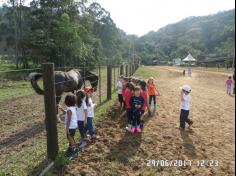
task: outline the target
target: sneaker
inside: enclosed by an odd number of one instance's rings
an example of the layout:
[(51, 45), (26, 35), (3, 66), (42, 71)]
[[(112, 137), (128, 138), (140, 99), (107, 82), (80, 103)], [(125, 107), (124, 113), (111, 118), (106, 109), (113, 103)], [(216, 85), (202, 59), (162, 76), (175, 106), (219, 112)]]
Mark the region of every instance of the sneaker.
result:
[(86, 147), (87, 143), (84, 139), (79, 147), (82, 148)]
[(131, 125), (128, 125), (126, 128), (126, 130), (131, 132)]
[(137, 133), (141, 133), (142, 131), (140, 127), (137, 127), (136, 130)]
[(192, 120), (189, 124), (189, 128), (191, 128), (193, 124)]
[(132, 127), (131, 129), (131, 133), (135, 133), (136, 129), (137, 128)]

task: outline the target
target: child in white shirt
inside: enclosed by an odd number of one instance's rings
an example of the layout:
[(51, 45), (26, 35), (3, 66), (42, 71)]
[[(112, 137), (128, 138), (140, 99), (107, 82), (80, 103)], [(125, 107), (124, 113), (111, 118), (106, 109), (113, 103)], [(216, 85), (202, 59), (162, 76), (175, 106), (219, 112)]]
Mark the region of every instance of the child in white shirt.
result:
[(122, 83), (123, 79), (123, 76), (120, 76), (118, 79), (117, 87), (118, 93), (118, 98), (120, 110), (121, 109), (125, 107), (125, 104), (123, 96), (123, 81)]
[(76, 147), (76, 143), (74, 139), (74, 137), (77, 127), (77, 122), (76, 105), (75, 107), (76, 101), (76, 97), (72, 94), (68, 94), (65, 98), (65, 105), (67, 106), (67, 110), (64, 111), (60, 106), (60, 108), (66, 113), (65, 117), (65, 121), (66, 133), (69, 144), (68, 150), (67, 150), (66, 154), (69, 158), (70, 157), (77, 153), (78, 151)]
[(86, 101), (88, 115), (87, 122), (87, 124), (85, 128), (85, 136), (88, 130), (92, 141), (93, 142), (95, 142), (96, 138), (94, 130), (93, 120), (94, 118), (94, 109), (96, 105), (97, 104), (94, 104), (92, 99), (94, 90), (93, 89), (92, 87), (85, 87), (85, 91), (87, 95), (86, 96), (85, 103)]
[(188, 118), (190, 110), (190, 105), (191, 97), (190, 93), (191, 91), (191, 87), (188, 85), (183, 85), (185, 86), (181, 87), (181, 106), (180, 123), (180, 129), (185, 129), (185, 123), (188, 123), (190, 127), (192, 126), (193, 122), (193, 121)]
[(87, 145), (85, 132), (85, 128), (87, 124), (87, 116), (88, 118), (87, 113), (88, 115), (87, 110), (87, 106), (85, 102), (85, 97), (86, 95), (84, 91), (80, 90), (76, 93), (77, 99), (77, 118), (78, 128), (80, 133), (81, 139), (81, 143), (80, 148), (84, 148)]

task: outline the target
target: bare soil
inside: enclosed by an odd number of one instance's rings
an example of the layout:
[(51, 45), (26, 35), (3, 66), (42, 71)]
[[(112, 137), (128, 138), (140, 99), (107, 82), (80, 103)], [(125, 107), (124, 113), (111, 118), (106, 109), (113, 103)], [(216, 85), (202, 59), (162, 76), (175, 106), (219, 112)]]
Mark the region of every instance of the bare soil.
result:
[[(192, 78), (182, 77), (182, 69), (169, 67), (146, 67), (146, 72), (149, 72), (157, 81), (158, 87), (161, 94), (158, 98), (158, 108), (159, 114), (151, 117), (146, 116), (146, 121), (143, 133), (139, 134), (131, 134), (125, 131), (126, 119), (125, 115), (116, 115), (115, 117), (109, 118), (97, 123), (96, 128), (97, 132), (101, 137), (96, 143), (87, 147), (84, 152), (69, 165), (63, 172), (57, 173), (57, 175), (87, 175), (91, 176), (96, 175), (119, 175), (123, 176), (134, 175), (153, 175), (157, 176), (161, 175), (165, 176), (174, 175), (184, 176), (190, 175), (207, 176), (205, 175), (220, 176), (229, 176), (234, 175), (235, 171), (234, 167), (235, 163), (235, 135), (235, 97), (226, 95), (225, 82), (229, 73), (206, 72), (194, 70)], [(192, 88), (192, 107), (190, 115), (194, 122), (192, 130), (187, 129), (183, 132), (178, 129), (179, 123), (180, 91), (179, 87), (184, 84), (190, 84)], [(147, 166), (147, 160), (192, 160), (192, 166), (173, 167)], [(196, 165), (198, 160), (203, 160), (206, 162), (210, 160), (215, 160), (219, 162), (219, 166), (214, 166), (208, 165), (200, 166)], [(141, 76), (139, 72), (135, 75)], [(115, 107), (112, 112), (117, 111)]]

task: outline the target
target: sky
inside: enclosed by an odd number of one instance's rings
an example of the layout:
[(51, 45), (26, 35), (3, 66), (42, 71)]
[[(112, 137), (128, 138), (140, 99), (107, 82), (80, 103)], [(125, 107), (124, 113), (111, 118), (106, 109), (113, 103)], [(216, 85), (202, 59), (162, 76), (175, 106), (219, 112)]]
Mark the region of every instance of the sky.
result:
[(110, 12), (112, 18), (119, 28), (123, 30), (128, 34), (135, 34), (139, 36), (143, 35), (151, 31), (156, 31), (162, 27), (166, 26), (168, 24), (177, 22), (187, 17), (192, 16), (203, 16), (216, 13), (222, 11), (229, 10), (235, 8), (235, 0), (94, 0), (101, 4), (104, 8)]
[[(192, 16), (203, 16), (216, 13), (222, 11), (229, 10), (235, 8), (235, 0), (89, 0), (91, 1), (100, 3), (105, 9), (109, 11), (113, 20), (117, 26), (128, 34), (135, 34), (141, 36), (151, 31), (156, 31), (161, 28), (169, 24), (177, 22), (187, 17)], [(0, 0), (0, 5), (3, 1), (7, 0)]]

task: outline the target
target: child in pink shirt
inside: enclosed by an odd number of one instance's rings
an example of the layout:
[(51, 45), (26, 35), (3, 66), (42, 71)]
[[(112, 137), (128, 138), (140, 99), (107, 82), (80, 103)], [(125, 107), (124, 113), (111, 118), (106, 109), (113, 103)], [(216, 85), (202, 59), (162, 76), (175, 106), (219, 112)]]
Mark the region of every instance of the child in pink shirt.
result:
[(228, 96), (229, 95), (231, 95), (231, 88), (233, 83), (232, 78), (233, 77), (229, 76), (227, 81), (226, 82), (226, 87)]
[(128, 120), (128, 126), (125, 128), (129, 131), (131, 130), (132, 118), (132, 112), (130, 102), (131, 97), (133, 96), (134, 86), (133, 84), (129, 82), (129, 83), (126, 84), (125, 96), (123, 97), (125, 97), (125, 101), (126, 109)]

